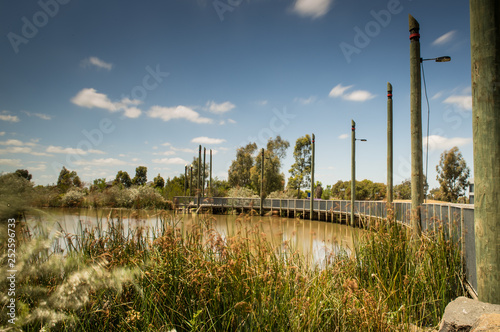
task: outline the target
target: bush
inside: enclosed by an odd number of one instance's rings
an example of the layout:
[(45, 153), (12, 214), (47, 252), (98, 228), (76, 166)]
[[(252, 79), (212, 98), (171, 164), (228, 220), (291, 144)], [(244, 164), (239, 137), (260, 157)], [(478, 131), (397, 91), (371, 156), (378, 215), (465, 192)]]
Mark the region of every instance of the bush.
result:
[(84, 199), (85, 194), (81, 189), (74, 187), (67, 192), (63, 195), (61, 200), (64, 207), (79, 207), (81, 206)]
[(227, 197), (250, 198), (259, 198), (259, 196), (252, 190), (248, 188), (244, 187), (235, 187), (237, 188), (232, 188), (228, 190)]

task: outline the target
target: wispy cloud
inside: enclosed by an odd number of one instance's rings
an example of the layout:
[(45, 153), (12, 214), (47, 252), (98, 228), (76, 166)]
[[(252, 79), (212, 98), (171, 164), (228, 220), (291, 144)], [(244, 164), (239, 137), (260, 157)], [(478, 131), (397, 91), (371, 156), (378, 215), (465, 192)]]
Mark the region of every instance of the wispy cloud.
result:
[(169, 121), (173, 119), (184, 119), (192, 122), (201, 124), (206, 123), (211, 123), (214, 121), (209, 118), (201, 117), (199, 113), (185, 106), (179, 105), (180, 106), (171, 107), (153, 106), (147, 113), (148, 116), (152, 118), (159, 118), (165, 121)]
[(78, 92), (78, 94), (71, 99), (72, 103), (81, 107), (90, 108), (98, 108), (107, 110), (111, 112), (124, 111), (124, 116), (130, 118), (136, 118), (141, 115), (142, 111), (136, 107), (142, 102), (139, 100), (132, 100), (128, 98), (124, 98), (119, 102), (112, 102), (108, 97), (108, 96), (102, 93), (98, 93), (95, 89), (91, 88), (85, 88)]
[(113, 65), (112, 63), (108, 63), (96, 57), (90, 57), (86, 59), (85, 58), (82, 62), (82, 65), (86, 67), (92, 66), (96, 66), (95, 67), (108, 70), (108, 71), (112, 69)]
[(202, 136), (204, 137), (197, 137), (192, 139), (191, 141), (192, 143), (205, 144), (220, 144), (226, 142), (226, 140), (225, 139), (213, 138), (206, 137)]
[(68, 148), (70, 147), (65, 148), (58, 146), (49, 146), (46, 150), (46, 152), (51, 153), (62, 154), (79, 155), (96, 154), (104, 154), (106, 153), (100, 150), (92, 149), (91, 149), (87, 151), (77, 148)]
[(17, 159), (0, 159), (0, 165), (16, 167), (18, 167), (22, 166), (21, 160)]
[(234, 120), (229, 118), (227, 121), (232, 124), (236, 124), (237, 122)]
[(0, 136), (3, 136), (7, 133), (3, 131), (1, 133), (0, 131)]
[(443, 102), (443, 103), (448, 104), (450, 104), (465, 110), (472, 110), (472, 96), (468, 95), (454, 95), (447, 97)]
[(156, 159), (152, 159), (153, 163), (162, 164), (170, 164), (183, 165), (188, 164), (188, 162), (181, 158), (175, 157), (177, 158), (168, 158)]
[(14, 115), (10, 115), (10, 112), (5, 110), (0, 113), (0, 120), (10, 122), (18, 122), (20, 121), (19, 117)]
[(180, 148), (172, 147), (171, 149), (174, 151), (189, 153), (196, 153), (197, 151), (198, 150), (187, 148)]
[(441, 98), (443, 96), (443, 92), (439, 92), (435, 94), (430, 98), (433, 100)]
[(175, 151), (169, 150), (170, 151), (158, 152), (153, 153), (153, 155), (168, 156), (175, 155), (176, 153)]
[(457, 31), (455, 29), (444, 34), (432, 42), (432, 45), (442, 45), (447, 43), (451, 41), (455, 35)]
[[(456, 146), (458, 147), (472, 143), (472, 138), (464, 138), (460, 137), (448, 138), (442, 136), (436, 135), (429, 135), (429, 150), (446, 150)], [(423, 144), (425, 145), (427, 141), (427, 137), (423, 137)]]
[(100, 158), (102, 159), (84, 160), (80, 160), (74, 161), (74, 164), (80, 166), (118, 166), (127, 165), (129, 164), (125, 161), (113, 158)]
[(374, 98), (376, 96), (365, 90), (355, 90), (350, 92), (346, 92), (353, 87), (353, 85), (347, 86), (342, 86), (342, 84), (339, 84), (333, 88), (329, 93), (329, 97), (336, 98), (341, 98), (345, 100), (363, 102)]
[(316, 98), (315, 96), (310, 96), (310, 97), (306, 99), (304, 98), (294, 98), (294, 102), (297, 102), (303, 105), (307, 105), (312, 103), (315, 102)]
[(40, 113), (33, 113), (26, 111), (21, 111), (24, 113), (28, 116), (30, 117), (33, 116), (41, 118), (39, 119), (47, 120), (51, 120), (51, 116), (46, 114)]
[(310, 17), (314, 19), (322, 16), (326, 14), (329, 10), (334, 0), (296, 0), (293, 6), (292, 11), (300, 15), (306, 17)]
[(349, 136), (349, 134), (342, 134), (337, 137), (340, 139), (347, 139)]
[(232, 103), (228, 101), (218, 104), (213, 101), (208, 101), (206, 104), (205, 109), (213, 113), (218, 114), (222, 114), (227, 112), (235, 108), (236, 106)]
[(259, 100), (255, 102), (258, 106), (264, 106), (268, 104), (268, 100)]

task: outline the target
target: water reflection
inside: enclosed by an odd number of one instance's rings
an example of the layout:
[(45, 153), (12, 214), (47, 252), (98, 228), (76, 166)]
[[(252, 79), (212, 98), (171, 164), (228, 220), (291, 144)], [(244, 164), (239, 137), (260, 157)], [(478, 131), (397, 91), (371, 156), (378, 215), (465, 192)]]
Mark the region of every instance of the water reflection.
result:
[(184, 232), (188, 232), (195, 223), (203, 222), (218, 232), (223, 239), (233, 236), (240, 232), (245, 236), (259, 236), (268, 240), (273, 246), (279, 250), (297, 251), (316, 264), (322, 266), (327, 258), (340, 252), (350, 254), (353, 247), (353, 232), (361, 231), (340, 224), (272, 216), (224, 215), (207, 215), (181, 214), (173, 215), (171, 211), (125, 210), (127, 209), (48, 209), (31, 215), (28, 219), (29, 224), (35, 225), (37, 220), (45, 223), (52, 221), (56, 225), (55, 230), (60, 230), (69, 234), (79, 234), (80, 228), (93, 227), (100, 227), (102, 232), (106, 232), (109, 223), (121, 220), (125, 235), (138, 228), (145, 230), (143, 234), (151, 234), (161, 229), (161, 220), (167, 220)]

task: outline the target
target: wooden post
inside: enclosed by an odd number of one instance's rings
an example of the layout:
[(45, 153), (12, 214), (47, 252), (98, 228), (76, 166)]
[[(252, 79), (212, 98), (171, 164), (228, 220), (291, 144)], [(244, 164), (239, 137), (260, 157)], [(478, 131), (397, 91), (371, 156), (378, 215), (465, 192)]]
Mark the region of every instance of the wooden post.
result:
[(500, 132), (500, 2), (496, 0), (470, 0), (470, 25), (473, 114), (474, 190), (474, 215), (476, 258), (478, 289), (479, 300), (500, 305), (500, 203)]
[(420, 56), (419, 29), (419, 23), (409, 14), (410, 48), (410, 70), (411, 96), (411, 198), (412, 202), (411, 207), (411, 220), (412, 232), (414, 236), (421, 236), (421, 230), (420, 209), (423, 202), (423, 166), (422, 143), (421, 97), (421, 77), (420, 66), (421, 60)]
[(206, 169), (206, 149), (204, 146), (203, 151), (203, 165), (202, 182), (202, 194), (204, 198), (205, 196), (205, 187)]
[(392, 206), (393, 198), (393, 113), (392, 86), (388, 81), (387, 86), (387, 147), (387, 202), (389, 206)]
[(263, 191), (264, 175), (264, 148), (262, 148), (261, 153), (261, 179), (260, 198), (260, 214), (262, 217), (263, 213), (263, 205), (264, 195)]
[(314, 202), (314, 169), (315, 149), (315, 136), (316, 135), (312, 134), (312, 146), (311, 165), (311, 186), (310, 205), (310, 220), (313, 220), (314, 206), (313, 208)]
[(199, 145), (199, 151), (198, 168), (198, 172), (197, 191), (197, 197), (198, 195), (197, 206), (199, 210), (201, 195), (201, 177), (200, 179), (201, 173), (201, 145)]
[(209, 187), (209, 191), (208, 196), (212, 197), (212, 149), (210, 149), (210, 172)]
[(354, 220), (355, 214), (354, 210), (355, 200), (355, 139), (356, 141), (355, 134), (355, 124), (354, 120), (351, 120), (352, 129), (351, 134), (351, 208), (350, 223), (354, 228)]

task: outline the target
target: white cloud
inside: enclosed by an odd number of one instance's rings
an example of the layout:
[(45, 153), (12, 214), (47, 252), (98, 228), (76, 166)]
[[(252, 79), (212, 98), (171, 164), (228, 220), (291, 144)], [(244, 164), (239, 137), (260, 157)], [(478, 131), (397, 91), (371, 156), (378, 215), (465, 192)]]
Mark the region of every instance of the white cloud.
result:
[(15, 146), (21, 146), (25, 145), (22, 141), (14, 139), (10, 139), (6, 141), (2, 141), (1, 140), (0, 145)]
[(74, 162), (75, 165), (84, 166), (117, 166), (128, 165), (128, 163), (124, 161), (118, 159), (112, 158), (100, 158), (102, 159), (84, 160), (78, 160)]
[(23, 147), (15, 146), (13, 147), (9, 147), (5, 149), (0, 149), (0, 154), (9, 154), (26, 153), (32, 153), (32, 149), (28, 147)]
[(30, 166), (29, 165), (28, 170), (32, 172), (33, 171), (45, 171), (46, 169), (46, 165), (42, 163), (40, 164), (37, 165), (39, 166)]
[(92, 88), (85, 88), (78, 92), (76, 96), (71, 99), (71, 102), (81, 107), (90, 108), (98, 108), (107, 110), (111, 112), (116, 112), (122, 110), (124, 111), (124, 115), (129, 118), (136, 118), (141, 115), (142, 111), (135, 106), (139, 105), (142, 102), (139, 100), (131, 100), (128, 98), (124, 98), (119, 102), (113, 102), (109, 99), (107, 95), (98, 92)]
[(302, 16), (306, 16), (314, 18), (320, 17), (326, 14), (329, 10), (334, 0), (296, 0), (294, 5), (292, 11)]
[(441, 98), (443, 94), (443, 92), (440, 92), (436, 93), (434, 96), (433, 95), (431, 99), (433, 100)]
[(82, 61), (82, 64), (86, 67), (90, 66), (94, 66), (100, 68), (108, 70), (108, 71), (112, 69), (113, 65), (114, 64), (108, 63), (96, 57), (90, 57)]
[(226, 140), (224, 139), (215, 138), (211, 138), (203, 136), (204, 137), (197, 137), (192, 139), (191, 141), (192, 143), (205, 144), (220, 144), (226, 142)]
[(39, 119), (47, 120), (51, 120), (51, 116), (46, 114), (40, 113), (33, 113), (26, 111), (22, 111), (22, 112), (31, 117), (31, 116), (35, 116), (41, 118)]
[(3, 131), (1, 133), (0, 131), (0, 136), (3, 136), (7, 133)]
[(452, 40), (455, 34), (456, 34), (456, 30), (451, 30), (453, 31), (450, 31), (441, 36), (432, 42), (432, 45), (441, 45), (447, 43)]
[(164, 164), (174, 164), (183, 165), (188, 164), (188, 162), (181, 158), (175, 157), (177, 158), (168, 158), (156, 159), (152, 159), (153, 163)]
[[(459, 147), (465, 145), (472, 143), (472, 138), (463, 138), (459, 137), (449, 138), (437, 135), (429, 135), (429, 150), (446, 150), (450, 149), (455, 146)], [(427, 137), (423, 137), (423, 145), (425, 146), (427, 142)]]
[(11, 166), (15, 167), (19, 167), (22, 166), (21, 160), (17, 159), (0, 159), (0, 165)]
[(219, 125), (224, 125), (225, 124), (225, 120), (220, 120), (219, 123)]
[(197, 153), (198, 151), (194, 149), (185, 148), (181, 148), (171, 147), (172, 150), (175, 151), (183, 152), (188, 153)]
[(266, 100), (258, 100), (260, 101), (256, 101), (255, 103), (260, 106), (264, 106), (268, 104), (268, 101)]
[(236, 124), (236, 121), (232, 119), (228, 119), (227, 121), (232, 124)]
[(294, 98), (294, 102), (297, 102), (303, 105), (307, 105), (313, 103), (316, 99), (316, 97), (314, 96), (310, 96), (310, 97), (306, 99), (304, 98)]
[(175, 107), (169, 107), (153, 106), (147, 113), (148, 116), (152, 118), (159, 118), (165, 121), (169, 121), (173, 119), (185, 119), (192, 122), (197, 123), (211, 123), (214, 121), (208, 118), (202, 117), (195, 111), (185, 106), (180, 105)]
[(206, 107), (205, 108), (211, 112), (217, 114), (222, 114), (227, 112), (235, 108), (236, 106), (230, 102), (228, 101), (218, 104), (213, 101), (210, 101), (206, 103)]
[(374, 98), (376, 96), (365, 90), (355, 90), (351, 92), (346, 93), (347, 90), (351, 89), (354, 85), (346, 86), (342, 86), (342, 84), (339, 84), (333, 88), (329, 93), (329, 97), (336, 98), (340, 97), (345, 100), (363, 102)]
[(163, 152), (156, 152), (152, 154), (155, 155), (161, 155), (166, 156), (175, 155), (176, 152), (174, 151), (165, 151)]
[(458, 95), (453, 95), (446, 98), (443, 102), (443, 103), (450, 104), (466, 110), (472, 110), (472, 96)]
[(58, 146), (49, 146), (46, 150), (46, 152), (53, 153), (65, 154), (78, 155), (85, 155), (89, 153), (96, 154), (104, 154), (106, 153), (100, 150), (92, 149), (91, 149), (87, 151), (77, 148), (65, 148)]
[(171, 146), (171, 143), (167, 142), (160, 144), (163, 146)]
[(18, 122), (20, 121), (18, 117), (18, 116), (9, 115), (5, 111), (0, 114), (0, 120), (11, 122)]
[(342, 134), (337, 137), (340, 139), (347, 139), (349, 136), (349, 134)]

